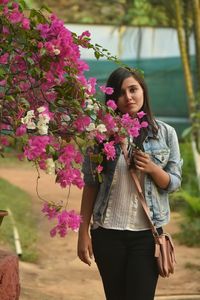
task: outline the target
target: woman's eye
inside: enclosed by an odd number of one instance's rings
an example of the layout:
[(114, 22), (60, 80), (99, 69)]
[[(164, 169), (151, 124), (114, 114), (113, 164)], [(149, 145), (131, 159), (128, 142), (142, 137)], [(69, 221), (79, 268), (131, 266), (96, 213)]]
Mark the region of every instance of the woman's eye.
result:
[(133, 93), (138, 89), (136, 88), (131, 88), (130, 91), (132, 93)]

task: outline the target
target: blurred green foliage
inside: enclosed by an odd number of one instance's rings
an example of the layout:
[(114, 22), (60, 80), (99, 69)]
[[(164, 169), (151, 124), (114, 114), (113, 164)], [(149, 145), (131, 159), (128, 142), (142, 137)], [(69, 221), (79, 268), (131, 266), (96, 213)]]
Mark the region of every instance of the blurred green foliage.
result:
[(179, 191), (175, 193), (170, 195), (171, 210), (179, 211), (183, 216), (180, 226), (180, 232), (174, 235), (179, 241), (181, 243), (185, 244), (189, 246), (200, 246), (200, 197), (199, 193), (197, 180), (194, 163), (192, 150), (191, 143), (187, 142), (180, 144), (181, 153), (184, 161), (183, 166), (183, 176), (182, 187)]
[[(37, 260), (38, 256), (36, 245), (37, 239), (37, 217), (32, 208), (32, 201), (29, 195), (17, 187), (11, 184), (5, 180), (0, 178), (0, 208), (5, 210), (9, 209), (12, 213), (14, 220), (16, 226), (19, 233), (19, 236), (22, 249), (22, 254), (21, 259), (25, 261), (34, 262)], [(5, 243), (9, 245), (14, 252), (15, 248), (12, 222), (10, 216), (6, 216), (3, 220), (2, 224), (0, 228), (1, 243)]]

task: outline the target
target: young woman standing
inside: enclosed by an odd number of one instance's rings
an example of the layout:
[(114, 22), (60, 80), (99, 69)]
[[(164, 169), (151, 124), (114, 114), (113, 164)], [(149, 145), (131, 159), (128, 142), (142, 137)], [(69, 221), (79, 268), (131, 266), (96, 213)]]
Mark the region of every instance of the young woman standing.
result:
[[(100, 185), (91, 172), (91, 163), (88, 155), (85, 159), (83, 169), (85, 184), (82, 197), (81, 212), (83, 219), (79, 232), (78, 247), (78, 256), (86, 264), (90, 265), (93, 254), (101, 276), (107, 300), (153, 300), (158, 278), (158, 272), (154, 254), (155, 242), (150, 227), (140, 202), (121, 149), (121, 145), (116, 145), (116, 160), (104, 162), (103, 181)], [(128, 68), (117, 68), (110, 76), (106, 85), (114, 89), (112, 99), (116, 102), (119, 114), (127, 113), (134, 117), (140, 111), (146, 112), (145, 119), (148, 123), (148, 128), (142, 131), (140, 137), (133, 142), (141, 149), (132, 151), (130, 159), (134, 165), (134, 169), (140, 181), (150, 213), (151, 218), (159, 233), (162, 233), (162, 226), (168, 224), (170, 217), (170, 211), (168, 199), (168, 194), (178, 189), (181, 183), (181, 161), (177, 136), (174, 128), (161, 121), (154, 119), (151, 111), (146, 84), (140, 74)], [(130, 141), (126, 140), (125, 143), (130, 150)], [(90, 232), (89, 233), (91, 217), (93, 218)]]

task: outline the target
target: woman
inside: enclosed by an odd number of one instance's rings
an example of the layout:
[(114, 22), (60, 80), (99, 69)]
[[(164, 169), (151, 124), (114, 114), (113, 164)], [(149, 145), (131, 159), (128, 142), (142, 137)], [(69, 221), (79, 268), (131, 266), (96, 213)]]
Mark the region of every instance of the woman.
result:
[[(85, 184), (82, 197), (81, 212), (83, 219), (79, 232), (78, 247), (78, 256), (85, 263), (90, 265), (93, 253), (102, 279), (107, 300), (153, 300), (158, 278), (158, 272), (154, 255), (155, 246), (153, 236), (148, 222), (137, 196), (134, 184), (132, 180), (120, 146), (116, 145), (117, 158), (113, 161), (107, 161), (103, 176), (103, 181), (100, 185), (93, 177), (91, 173), (91, 163), (87, 156), (84, 163), (83, 169)], [(132, 150), (131, 160), (134, 164), (134, 169), (140, 180), (149, 210), (151, 218), (160, 234), (162, 230), (162, 226), (168, 223), (170, 215), (168, 194), (178, 189), (181, 183), (181, 161), (177, 136), (174, 129), (165, 123), (154, 119), (150, 107), (147, 88), (141, 74), (127, 68), (117, 68), (110, 76), (106, 85), (114, 89), (112, 99), (116, 102), (119, 114), (127, 113), (134, 117), (139, 111), (146, 112), (145, 119), (149, 124), (148, 129), (144, 129), (139, 138), (134, 141), (141, 150)], [(90, 238), (89, 229), (92, 214), (93, 220)]]

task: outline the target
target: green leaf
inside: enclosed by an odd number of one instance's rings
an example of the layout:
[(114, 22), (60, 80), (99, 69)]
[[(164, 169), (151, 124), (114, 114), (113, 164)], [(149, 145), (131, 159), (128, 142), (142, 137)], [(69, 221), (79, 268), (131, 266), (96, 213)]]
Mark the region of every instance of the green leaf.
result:
[(46, 53), (46, 49), (44, 48), (43, 47), (40, 51), (41, 56), (45, 55)]
[(34, 65), (35, 63), (33, 59), (29, 57), (27, 57), (27, 61), (31, 64), (29, 65)]
[(36, 18), (38, 22), (39, 23), (43, 23), (41, 24), (45, 23), (49, 23), (48, 22), (44, 15), (40, 12), (35, 9), (32, 9), (30, 14), (30, 18)]
[(20, 102), (26, 107), (29, 108), (30, 107), (30, 103), (24, 98), (20, 98)]
[(97, 60), (101, 57), (101, 54), (99, 52), (95, 51), (94, 54)]
[(6, 100), (11, 101), (15, 101), (15, 98), (13, 96), (9, 95), (10, 96), (6, 96)]
[(79, 137), (76, 137), (76, 141), (78, 144), (78, 145), (82, 147), (85, 146), (85, 140)]
[(55, 149), (50, 145), (46, 145), (48, 146), (46, 147), (47, 153), (48, 153), (52, 155), (56, 154), (55, 153)]
[(25, 1), (23, 0), (19, 0), (19, 4), (22, 9), (22, 10), (27, 9), (28, 9), (28, 7)]
[(103, 182), (102, 175), (98, 173), (97, 172), (98, 176), (98, 180), (100, 184), (101, 183)]
[(41, 7), (41, 10), (46, 10), (47, 12), (52, 13), (52, 11), (47, 5), (43, 4)]
[(0, 76), (3, 76), (6, 72), (3, 68), (0, 68)]
[(36, 15), (36, 10), (35, 9), (31, 9), (30, 13), (30, 17), (31, 19), (35, 17)]

